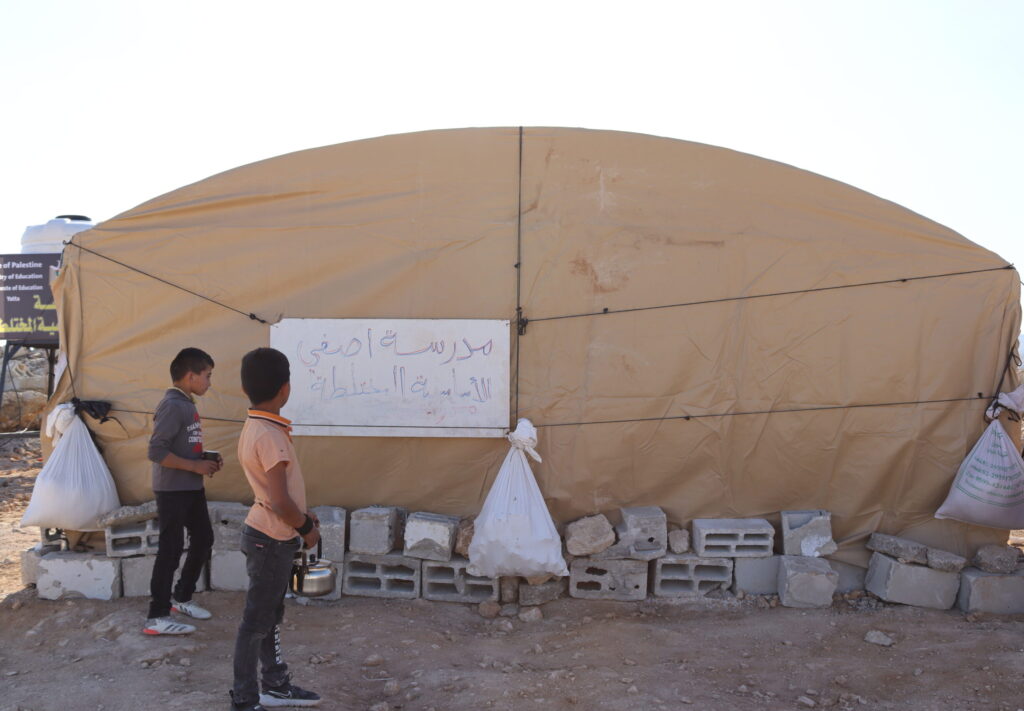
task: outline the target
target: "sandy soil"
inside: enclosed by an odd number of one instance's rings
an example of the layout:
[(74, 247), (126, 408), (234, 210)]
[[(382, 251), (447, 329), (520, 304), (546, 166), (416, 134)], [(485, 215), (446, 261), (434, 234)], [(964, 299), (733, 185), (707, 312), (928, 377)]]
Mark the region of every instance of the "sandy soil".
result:
[[(324, 709), (494, 710), (545, 709), (699, 710), (791, 709), (1010, 710), (1024, 708), (1020, 676), (1024, 663), (1024, 617), (971, 616), (884, 604), (870, 598), (838, 599), (831, 609), (806, 611), (774, 607), (763, 598), (739, 600), (728, 596), (699, 602), (602, 603), (565, 599), (543, 606), (544, 620), (524, 624), (516, 617), (485, 620), (470, 605), (349, 598), (336, 603), (288, 604), (283, 645), (296, 682), (322, 693)], [(128, 711), (158, 709), (227, 709), (233, 640), (244, 598), (240, 593), (200, 593), (196, 599), (216, 614), (190, 638), (150, 638), (139, 633), (148, 601), (140, 598), (104, 602), (83, 600), (55, 602), (38, 600), (31, 589), (21, 590), (18, 553), (37, 541), (38, 531), (17, 529), (39, 461), (37, 444), (7, 441), (0, 450), (0, 711)], [(896, 640), (891, 648), (863, 641), (869, 630), (881, 630)]]

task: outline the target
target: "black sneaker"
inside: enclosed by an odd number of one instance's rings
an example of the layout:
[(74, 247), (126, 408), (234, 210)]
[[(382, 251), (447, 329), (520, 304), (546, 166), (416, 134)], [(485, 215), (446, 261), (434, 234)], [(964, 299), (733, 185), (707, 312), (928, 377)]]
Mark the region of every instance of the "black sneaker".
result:
[(266, 711), (265, 707), (258, 702), (242, 703), (235, 703), (234, 698), (233, 691), (228, 691), (232, 699), (231, 707), (232, 711)]
[(260, 696), (260, 703), (265, 707), (312, 707), (320, 705), (321, 697), (314, 692), (303, 689), (288, 682), (278, 687), (265, 687)]

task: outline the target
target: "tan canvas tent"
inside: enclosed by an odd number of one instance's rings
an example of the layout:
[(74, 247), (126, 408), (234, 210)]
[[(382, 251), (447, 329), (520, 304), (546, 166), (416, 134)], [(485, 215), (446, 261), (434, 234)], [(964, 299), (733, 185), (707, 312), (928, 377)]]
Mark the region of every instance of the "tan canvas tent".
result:
[[(510, 411), (538, 425), (543, 463), (533, 468), (556, 522), (630, 505), (660, 505), (677, 525), (698, 517), (776, 516), (781, 509), (828, 508), (846, 559), (863, 563), (861, 544), (870, 531), (904, 533), (960, 553), (1006, 533), (932, 519), (960, 463), (982, 430), (987, 398), (1018, 383), (1008, 358), (1020, 327), (1019, 276), (1001, 257), (912, 212), (844, 184), (782, 164), (712, 146), (636, 134), (557, 128), (492, 128), (397, 135), (298, 152), (237, 168), (151, 200), (73, 238), (56, 289), (68, 365), (52, 403), (72, 398), (111, 400), (119, 422), (93, 423), (125, 504), (151, 497), (146, 447), (152, 411), (168, 381), (168, 362), (182, 346), (200, 346), (215, 357), (214, 389), (199, 403), (208, 447), (225, 452), (228, 467), (207, 485), (210, 498), (245, 500), (250, 493), (233, 452), (247, 403), (239, 386), (238, 361), (247, 350), (268, 343), (269, 325), (281, 317), (511, 319), (513, 394)], [(358, 507), (378, 502), (452, 514), (476, 513), (508, 447), (501, 439), (297, 437), (311, 503)]]

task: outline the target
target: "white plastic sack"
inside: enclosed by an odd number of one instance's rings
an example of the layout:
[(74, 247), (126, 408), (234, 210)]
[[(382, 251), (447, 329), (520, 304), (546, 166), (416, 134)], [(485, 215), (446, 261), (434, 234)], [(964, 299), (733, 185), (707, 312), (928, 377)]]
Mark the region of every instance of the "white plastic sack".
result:
[(75, 418), (74, 406), (70, 403), (65, 403), (59, 405), (53, 409), (47, 417), (45, 429), (46, 436), (51, 439), (52, 446), (56, 447), (60, 439)]
[(562, 544), (525, 455), (524, 451), (537, 461), (542, 461), (533, 448), (536, 444), (536, 430), (529, 420), (520, 419), (515, 431), (507, 435), (512, 446), (502, 465), (474, 526), (474, 534), (469, 549), (469, 574), (491, 577), (508, 575), (530, 577), (548, 574), (564, 576), (569, 574), (562, 556)]
[(35, 526), (80, 531), (101, 530), (97, 522), (99, 517), (120, 506), (113, 479), (105, 462), (93, 443), (87, 427), (80, 417), (74, 416), (36, 480), (30, 502), (21, 522), (21, 526)]
[(1015, 390), (1009, 393), (1000, 393), (997, 398), (996, 403), (992, 404), (986, 411), (986, 416), (990, 419), (996, 419), (1001, 413), (1004, 408), (1014, 411), (1018, 415), (1024, 415), (1024, 384), (1023, 384)]
[(1024, 461), (999, 421), (993, 420), (961, 465), (946, 500), (935, 514), (938, 519), (953, 519), (972, 524), (1001, 529), (1024, 529)]

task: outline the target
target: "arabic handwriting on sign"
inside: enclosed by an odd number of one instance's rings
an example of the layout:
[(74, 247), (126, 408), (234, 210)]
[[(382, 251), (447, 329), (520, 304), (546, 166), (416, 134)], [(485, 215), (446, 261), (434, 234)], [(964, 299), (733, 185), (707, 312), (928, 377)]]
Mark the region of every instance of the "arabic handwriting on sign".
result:
[(309, 391), (319, 391), (321, 401), (327, 401), (351, 397), (378, 395), (386, 395), (390, 393), (390, 388), (379, 388), (374, 385), (372, 377), (366, 380), (358, 380), (354, 365), (351, 368), (349, 385), (338, 385), (337, 366), (332, 366), (329, 382), (327, 377), (318, 373), (315, 369), (309, 368), (309, 374), (314, 378), (309, 387)]

